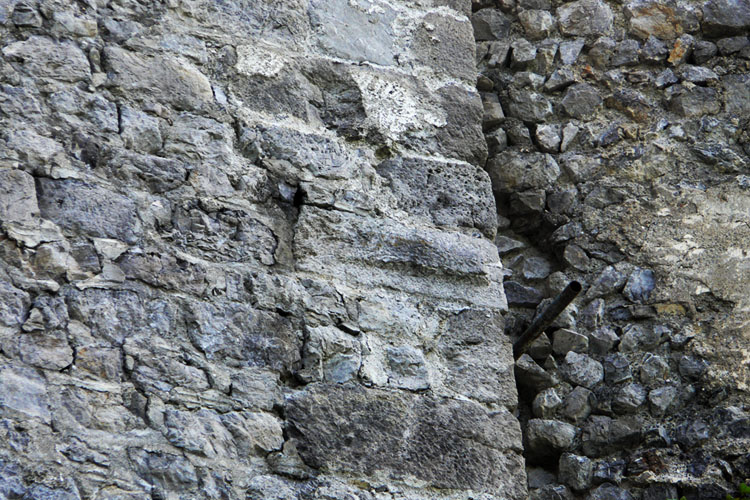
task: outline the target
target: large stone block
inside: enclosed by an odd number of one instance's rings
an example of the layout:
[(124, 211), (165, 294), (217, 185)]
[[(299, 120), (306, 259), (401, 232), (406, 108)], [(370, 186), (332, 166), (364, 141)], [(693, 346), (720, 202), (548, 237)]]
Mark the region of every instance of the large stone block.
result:
[(459, 232), (440, 231), (430, 228), (409, 225), (392, 219), (376, 219), (343, 212), (304, 207), (297, 224), (294, 243), (297, 269), (335, 278), (351, 285), (386, 287), (460, 303), (466, 301), (476, 306), (503, 309), (507, 307), (500, 283), (501, 266), (496, 248), (490, 240), (475, 238)]
[(406, 158), (400, 157), (383, 162), (377, 168), (378, 173), (390, 180), (390, 186), (396, 196), (399, 206), (411, 215), (424, 216), (439, 226), (474, 227), (479, 229), (489, 238), (493, 238), (497, 227), (495, 202), (492, 192), (489, 176), (482, 170), (469, 164), (452, 163), (416, 158)]
[(127, 197), (98, 186), (72, 179), (58, 180), (43, 178), (37, 181), (37, 195), (41, 216), (54, 222), (64, 229), (96, 237), (113, 238), (132, 244), (137, 242), (141, 234), (141, 224), (138, 217), (135, 203)]
[(113, 46), (109, 46), (104, 49), (104, 60), (108, 78), (108, 85), (118, 92), (136, 99), (150, 98), (160, 102), (166, 102), (180, 110), (194, 110), (203, 109), (213, 104), (213, 92), (208, 79), (198, 68), (188, 61), (166, 56), (151, 58)]
[(492, 414), (476, 403), (396, 392), (366, 389), (358, 385), (332, 385), (314, 384), (293, 395), (287, 402), (286, 412), (297, 447), (304, 461), (312, 467), (326, 471), (346, 472), (371, 476), (386, 474), (403, 481), (415, 478), (437, 488), (468, 489), (491, 492), (503, 489), (506, 498), (523, 498), (525, 480), (520, 454), (521, 437), (518, 422), (505, 409)]
[(90, 78), (91, 72), (88, 59), (82, 50), (72, 42), (56, 42), (48, 38), (39, 36), (32, 36), (26, 40), (13, 43), (2, 49), (3, 55), (10, 60), (17, 60), (22, 68), (32, 76), (45, 78), (49, 78), (66, 82), (77, 82)]
[(367, 0), (311, 0), (309, 7), (309, 15), (317, 44), (325, 54), (358, 62), (366, 61), (386, 66), (395, 64), (394, 58), (396, 54), (395, 37), (393, 25), (397, 15), (391, 7), (379, 3), (374, 8), (374, 2)]

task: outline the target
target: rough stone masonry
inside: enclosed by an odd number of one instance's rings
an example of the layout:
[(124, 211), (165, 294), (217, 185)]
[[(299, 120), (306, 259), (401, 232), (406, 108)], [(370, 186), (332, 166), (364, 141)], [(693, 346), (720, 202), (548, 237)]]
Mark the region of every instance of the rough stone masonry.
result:
[(470, 2), (331, 0), (83, 0), (0, 0), (0, 499), (278, 499), (523, 499), (527, 491), (510, 342), (504, 331), (503, 269), (495, 243), (497, 212), (489, 174), (482, 169), (486, 159)]
[[(745, 0), (608, 1), (598, 0), (0, 0), (0, 499), (488, 500), (540, 499), (721, 498), (749, 476), (750, 252), (750, 4)], [(574, 305), (515, 365), (509, 343), (570, 278), (586, 286)]]

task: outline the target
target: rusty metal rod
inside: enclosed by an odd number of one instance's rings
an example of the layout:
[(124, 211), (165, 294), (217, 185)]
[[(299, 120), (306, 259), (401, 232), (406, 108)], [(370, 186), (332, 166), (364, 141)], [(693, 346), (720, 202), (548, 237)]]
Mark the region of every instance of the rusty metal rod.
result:
[(513, 351), (514, 359), (517, 360), (528, 348), (555, 319), (575, 298), (582, 291), (582, 285), (577, 281), (572, 281), (566, 287), (532, 322), (529, 326), (513, 345)]

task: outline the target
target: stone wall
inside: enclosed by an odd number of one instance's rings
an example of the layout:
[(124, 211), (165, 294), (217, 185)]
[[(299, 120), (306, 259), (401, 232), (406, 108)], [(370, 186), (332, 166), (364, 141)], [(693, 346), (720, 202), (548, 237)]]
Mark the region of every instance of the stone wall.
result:
[(750, 322), (750, 157), (750, 4), (744, 0), (606, 2), (602, 0), (499, 0), (473, 2), (480, 89), (485, 109), (483, 124), (489, 147), (488, 166), (501, 217), (496, 242), (506, 269), (505, 289), (510, 307), (507, 330), (517, 336), (540, 308), (574, 278), (585, 284), (582, 295), (516, 365), (530, 494), (534, 499), (587, 498), (663, 500), (669, 498), (720, 499), (750, 477), (750, 427), (748, 394)]
[(494, 243), (498, 218), (489, 175), (482, 169), (487, 155), (476, 75), (470, 2), (461, 0), (381, 1), (349, 0), (0, 0), (0, 498), (49, 499), (522, 499), (527, 494), (512, 361), (504, 324), (503, 269)]

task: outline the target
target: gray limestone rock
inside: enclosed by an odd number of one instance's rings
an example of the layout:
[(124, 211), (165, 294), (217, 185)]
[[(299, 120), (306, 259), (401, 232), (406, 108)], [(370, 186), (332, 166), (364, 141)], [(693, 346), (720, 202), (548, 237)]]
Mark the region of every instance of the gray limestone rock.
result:
[(572, 425), (557, 420), (539, 419), (530, 419), (527, 425), (525, 436), (525, 448), (529, 458), (533, 461), (537, 461), (556, 460), (561, 453), (573, 449), (576, 443), (578, 436), (578, 430)]
[(91, 75), (90, 65), (86, 56), (80, 48), (71, 42), (56, 42), (48, 38), (34, 35), (26, 40), (12, 43), (2, 49), (3, 55), (10, 60), (17, 61), (24, 71), (33, 76), (69, 82), (75, 82), (87, 80)]
[(4, 364), (0, 369), (0, 414), (5, 418), (14, 418), (22, 421), (29, 420), (37, 420), (46, 424), (51, 424), (51, 414), (49, 406), (47, 383), (35, 370), (20, 364)]
[(534, 44), (522, 38), (521, 38), (511, 42), (511, 58), (510, 56), (511, 67), (517, 69), (526, 69), (532, 62), (536, 60), (537, 50)]
[(518, 384), (522, 389), (526, 389), (536, 394), (543, 390), (551, 388), (557, 384), (557, 379), (534, 361), (532, 357), (527, 354), (523, 354), (515, 363), (515, 376)]
[(608, 385), (618, 384), (632, 379), (632, 373), (630, 364), (627, 358), (623, 355), (619, 353), (608, 354), (604, 359), (603, 364), (605, 372), (605, 380)]
[(560, 169), (554, 158), (550, 154), (534, 153), (523, 155), (516, 151), (508, 150), (490, 160), (486, 167), (492, 181), (493, 190), (503, 193), (508, 193), (532, 189), (545, 189), (551, 186), (560, 175)]
[(557, 16), (560, 30), (563, 35), (570, 36), (586, 36), (606, 33), (611, 27), (613, 20), (613, 15), (611, 10), (607, 4), (598, 0), (578, 0), (578, 1), (567, 3), (557, 9)]
[(595, 88), (588, 84), (580, 83), (572, 86), (568, 88), (561, 102), (562, 108), (566, 114), (572, 117), (581, 119), (590, 115), (602, 104), (603, 100), (599, 93)]
[(526, 286), (514, 281), (506, 281), (504, 284), (506, 296), (509, 304), (512, 305), (524, 307), (536, 307), (544, 298), (543, 294), (537, 289), (533, 287)]
[(584, 39), (577, 39), (572, 41), (565, 41), (560, 43), (559, 50), (560, 61), (566, 65), (570, 65), (575, 64), (579, 55), (585, 44)]
[(646, 400), (647, 396), (647, 392), (645, 388), (639, 384), (635, 383), (630, 383), (619, 388), (614, 397), (612, 404), (613, 409), (619, 413), (634, 413)]
[(606, 327), (601, 327), (589, 333), (589, 347), (590, 353), (597, 355), (604, 355), (608, 353), (612, 350), (619, 340), (619, 338), (613, 329)]
[(594, 490), (588, 497), (589, 500), (634, 500), (634, 497), (627, 490), (620, 488), (606, 482)]
[(695, 86), (690, 88), (677, 88), (670, 98), (670, 109), (681, 116), (686, 117), (692, 117), (718, 113), (721, 109), (721, 104), (717, 90), (715, 88)]
[(563, 453), (560, 458), (558, 468), (558, 473), (559, 481), (567, 485), (575, 491), (583, 491), (590, 487), (593, 474), (593, 463), (589, 458), (568, 453)]
[(651, 413), (655, 416), (660, 417), (667, 413), (670, 408), (677, 398), (678, 394), (677, 395), (678, 389), (672, 386), (665, 386), (651, 390), (648, 395), (648, 399), (650, 406)]
[(557, 392), (554, 388), (548, 388), (537, 394), (532, 403), (532, 410), (534, 417), (542, 419), (549, 419), (554, 417), (558, 408), (562, 405), (563, 401), (559, 396)]
[(563, 405), (559, 413), (573, 423), (579, 425), (590, 415), (596, 399), (593, 392), (581, 386), (577, 386), (565, 397)]
[(561, 369), (565, 377), (571, 384), (580, 385), (590, 389), (603, 380), (604, 376), (604, 370), (602, 364), (586, 355), (568, 351)]
[(640, 371), (640, 379), (643, 384), (650, 385), (652, 386), (666, 381), (669, 374), (669, 363), (661, 356), (650, 353), (645, 353), (641, 362)]
[(492, 193), (490, 180), (486, 172), (471, 165), (465, 164), (440, 162), (414, 158), (395, 158), (381, 163), (377, 168), (378, 174), (390, 180), (390, 186), (397, 198), (400, 207), (414, 215), (423, 215), (439, 226), (476, 227), (489, 237), (494, 237), (497, 225), (495, 203)]
[(662, 340), (661, 334), (656, 329), (646, 326), (635, 324), (630, 324), (625, 327), (620, 339), (619, 352), (632, 352), (640, 350), (651, 350), (657, 347)]
[(42, 217), (52, 220), (63, 228), (72, 231), (80, 231), (91, 236), (117, 239), (130, 244), (137, 242), (141, 234), (142, 226), (138, 216), (135, 203), (129, 198), (101, 187), (74, 180), (39, 179), (37, 183), (39, 206)]
[[(506, 451), (520, 448), (520, 428), (507, 411), (491, 414), (477, 404), (466, 401), (392, 393), (350, 385), (331, 386), (313, 384), (290, 397), (286, 405), (286, 414), (293, 429), (297, 448), (307, 464), (315, 468), (362, 474), (369, 476), (385, 471), (395, 477), (409, 474), (440, 488), (470, 488), (478, 491), (504, 488), (510, 498), (520, 498), (521, 490), (518, 474), (519, 461)], [(408, 431), (414, 438), (406, 441), (401, 438)], [(360, 453), (363, 445), (370, 451), (366, 456)], [(348, 429), (343, 434), (339, 429)]]
[(518, 19), (523, 27), (527, 37), (532, 40), (536, 40), (543, 39), (549, 36), (555, 25), (555, 18), (547, 10), (539, 10), (531, 9), (521, 11), (518, 15)]
[(500, 11), (491, 7), (486, 9), (482, 9), (474, 13), (471, 17), (471, 21), (474, 32), (474, 37), (477, 41), (490, 40), (488, 41), (499, 40), (503, 40), (509, 33), (511, 25), (511, 20)]
[(360, 62), (367, 61), (386, 66), (393, 65), (396, 52), (396, 41), (393, 25), (396, 18), (396, 12), (389, 7), (378, 12), (368, 11), (366, 2), (350, 2), (343, 0), (326, 1), (322, 0), (312, 0), (308, 12), (318, 47), (325, 53), (344, 59)]
[(589, 338), (573, 330), (565, 329), (561, 329), (554, 332), (553, 343), (553, 351), (559, 355), (564, 355), (570, 352), (587, 353), (589, 346)]
[(561, 127), (557, 125), (544, 124), (537, 127), (536, 130), (535, 136), (537, 143), (542, 151), (548, 153), (557, 153), (560, 149), (561, 139)]
[(709, 0), (704, 3), (702, 8), (703, 14), (703, 21), (701, 25), (702, 31), (709, 36), (723, 36), (737, 34), (742, 34), (742, 32), (750, 27), (750, 3), (746, 0)]

